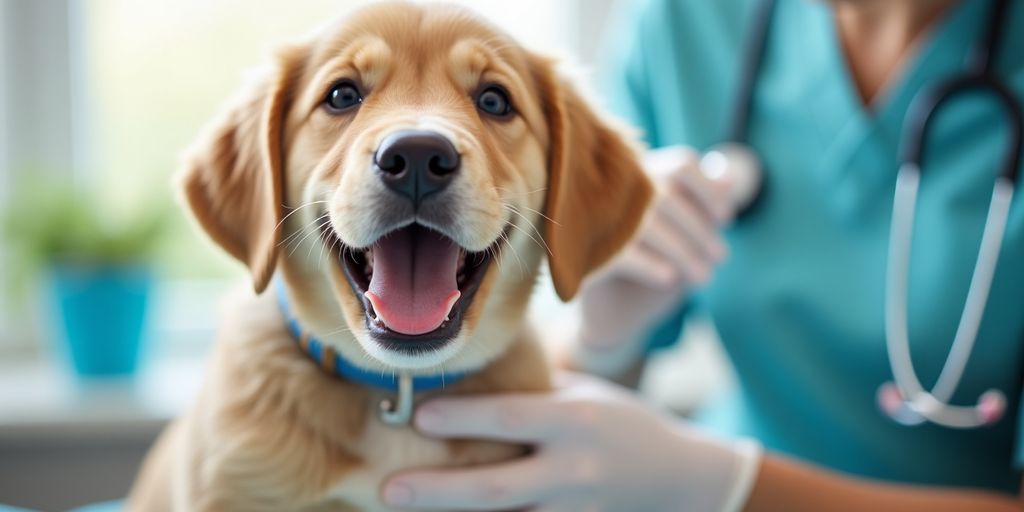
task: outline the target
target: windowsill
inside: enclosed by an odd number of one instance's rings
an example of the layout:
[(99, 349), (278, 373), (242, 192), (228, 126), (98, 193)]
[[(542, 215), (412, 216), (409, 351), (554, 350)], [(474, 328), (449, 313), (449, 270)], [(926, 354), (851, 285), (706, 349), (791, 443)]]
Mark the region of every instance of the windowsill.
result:
[(162, 424), (181, 413), (191, 402), (199, 391), (208, 350), (214, 337), (219, 300), (232, 282), (221, 280), (183, 280), (179, 281), (162, 281), (153, 293), (150, 318), (151, 327), (146, 333), (143, 364), (135, 378), (85, 379), (77, 377), (71, 367), (64, 344), (55, 340), (60, 335), (54, 326), (53, 313), (46, 308), (47, 302), (40, 299), (38, 311), (20, 331), (21, 344), (8, 339), (0, 355), (0, 434), (30, 435), (34, 432), (53, 434), (55, 429), (68, 435), (98, 431), (121, 431), (142, 426), (151, 431), (154, 424)]
[(7, 360), (0, 362), (0, 431), (17, 431), (26, 434), (36, 431), (41, 435), (52, 435), (54, 430), (83, 432), (94, 429), (104, 430), (108, 427), (150, 426), (168, 421), (187, 407), (197, 395), (202, 379), (204, 357), (197, 355), (193, 357), (156, 357), (133, 379), (77, 379), (65, 364), (51, 356), (30, 361), (23, 360)]

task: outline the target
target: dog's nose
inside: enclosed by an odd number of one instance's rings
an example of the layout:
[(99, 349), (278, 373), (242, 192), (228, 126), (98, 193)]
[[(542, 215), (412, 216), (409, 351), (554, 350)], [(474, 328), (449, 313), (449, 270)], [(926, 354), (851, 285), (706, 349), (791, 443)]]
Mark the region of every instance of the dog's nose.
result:
[(412, 200), (416, 206), (424, 198), (443, 189), (454, 180), (460, 165), (460, 157), (455, 148), (447, 138), (433, 131), (417, 130), (400, 130), (387, 135), (382, 141), (375, 154), (375, 163), (381, 179), (388, 187)]

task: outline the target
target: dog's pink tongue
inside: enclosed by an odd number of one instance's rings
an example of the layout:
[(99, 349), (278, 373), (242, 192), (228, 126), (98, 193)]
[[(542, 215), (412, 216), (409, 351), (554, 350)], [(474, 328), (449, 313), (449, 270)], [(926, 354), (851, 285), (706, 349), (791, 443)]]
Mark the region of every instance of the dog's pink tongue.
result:
[(377, 242), (373, 248), (373, 272), (366, 296), (370, 301), (378, 317), (390, 330), (409, 335), (419, 335), (435, 330), (443, 323), (460, 296), (456, 279), (460, 248), (442, 234), (414, 225), (390, 234)]

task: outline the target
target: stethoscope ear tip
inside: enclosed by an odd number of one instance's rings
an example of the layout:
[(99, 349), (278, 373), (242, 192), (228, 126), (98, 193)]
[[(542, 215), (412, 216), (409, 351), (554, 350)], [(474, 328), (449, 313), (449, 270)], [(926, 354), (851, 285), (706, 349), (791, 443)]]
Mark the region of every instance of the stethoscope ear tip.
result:
[(1001, 419), (1006, 409), (1006, 399), (1003, 393), (995, 389), (990, 389), (981, 395), (976, 407), (979, 418), (984, 424), (989, 425), (996, 423)]
[(897, 386), (892, 382), (884, 382), (878, 389), (876, 397), (880, 408), (887, 416), (894, 417), (899, 414), (900, 410), (904, 407), (904, 400)]
[[(879, 387), (876, 396), (879, 407), (887, 416), (896, 422), (908, 426), (918, 425), (927, 421), (953, 428), (969, 428), (992, 425), (998, 422), (1005, 415), (1007, 401), (1004, 394), (996, 389), (990, 389), (980, 396), (977, 404), (972, 407), (950, 406), (937, 401), (925, 392), (917, 402), (904, 396), (895, 382), (889, 381)], [(934, 408), (921, 405), (930, 403), (924, 398), (931, 398)]]
[(879, 407), (885, 415), (895, 422), (905, 426), (913, 426), (922, 424), (925, 420), (922, 416), (916, 413), (910, 408), (899, 389), (894, 382), (890, 381), (882, 384), (878, 389), (876, 396)]
[(760, 192), (763, 178), (760, 159), (756, 153), (746, 144), (735, 142), (724, 142), (714, 146), (704, 153), (700, 162), (700, 169), (709, 180), (726, 182), (729, 186), (730, 199), (736, 212), (741, 212), (747, 209), (756, 199)]

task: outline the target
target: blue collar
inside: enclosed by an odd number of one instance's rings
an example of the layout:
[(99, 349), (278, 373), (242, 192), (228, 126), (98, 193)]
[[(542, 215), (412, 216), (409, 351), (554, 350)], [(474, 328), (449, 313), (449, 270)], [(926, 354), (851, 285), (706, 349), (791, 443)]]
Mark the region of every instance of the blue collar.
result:
[[(398, 374), (366, 370), (357, 366), (343, 357), (330, 346), (321, 342), (300, 326), (290, 307), (286, 291), (282, 281), (277, 279), (275, 287), (280, 309), (287, 322), (288, 328), (302, 350), (327, 372), (338, 377), (364, 385), (394, 392), (398, 390)], [(468, 374), (464, 372), (432, 375), (418, 375), (413, 377), (413, 389), (417, 392), (436, 390), (459, 381)]]

